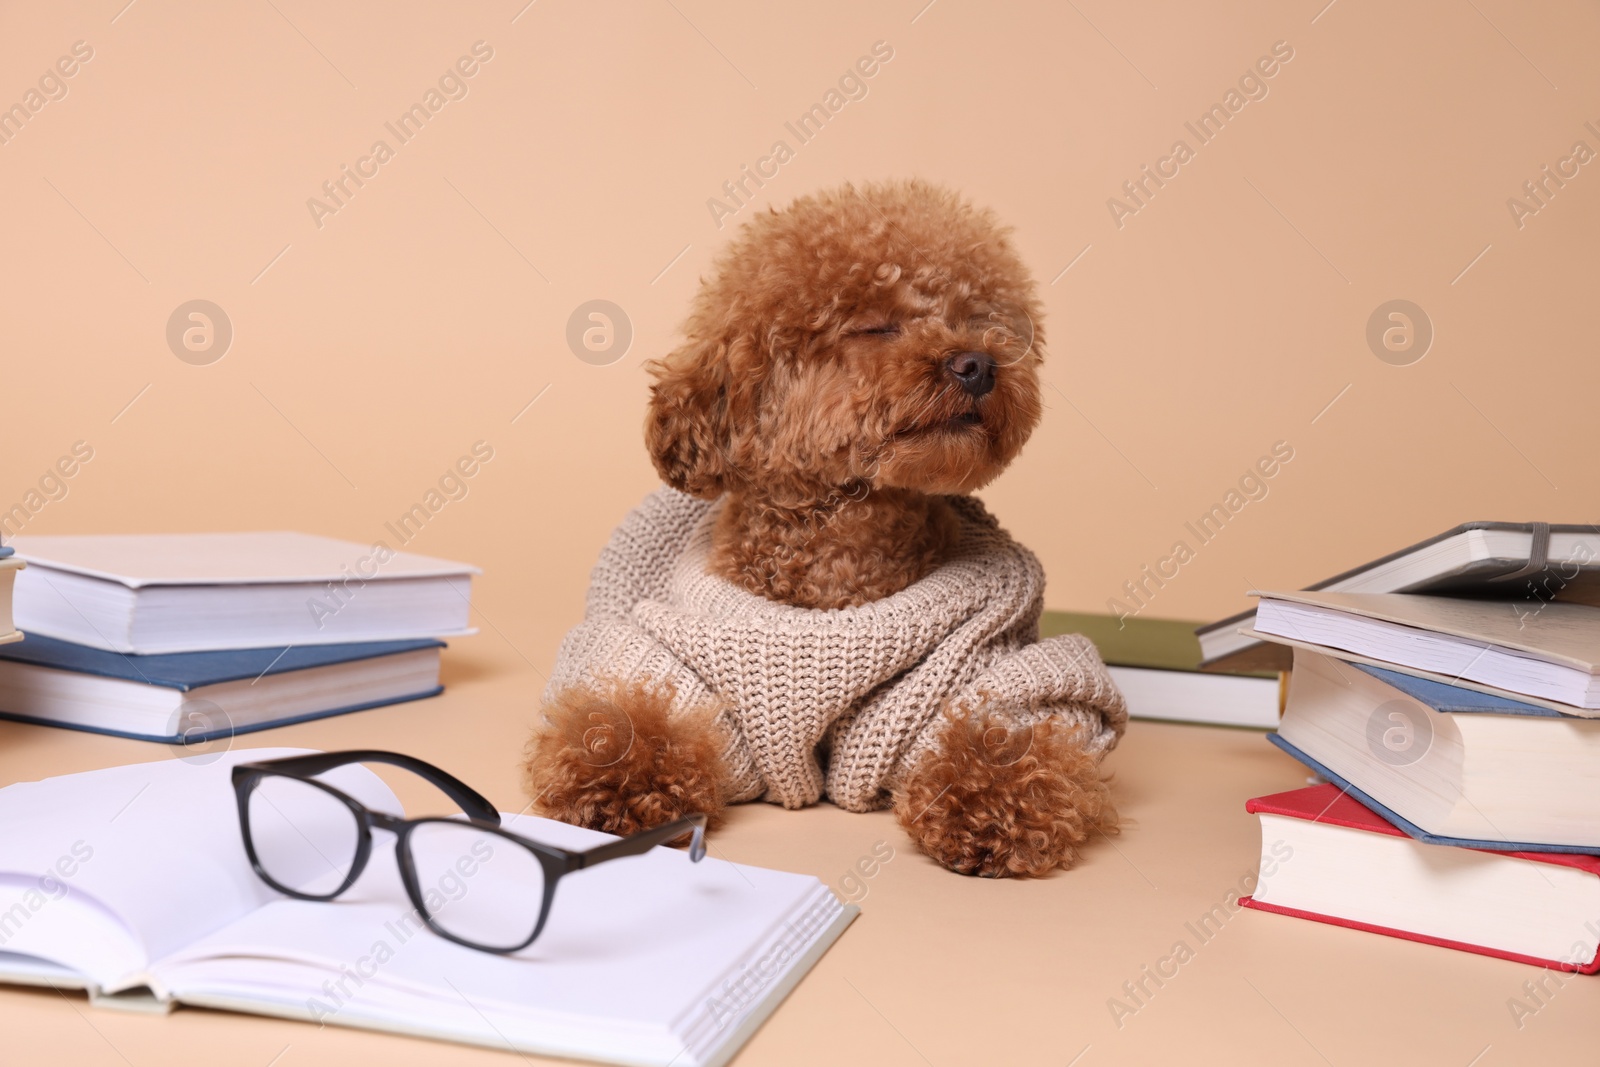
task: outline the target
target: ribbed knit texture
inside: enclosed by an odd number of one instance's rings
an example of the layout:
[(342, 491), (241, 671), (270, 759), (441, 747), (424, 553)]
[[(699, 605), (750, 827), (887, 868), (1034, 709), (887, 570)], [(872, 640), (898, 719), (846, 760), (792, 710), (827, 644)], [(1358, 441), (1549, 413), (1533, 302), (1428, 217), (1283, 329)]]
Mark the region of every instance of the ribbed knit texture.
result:
[(617, 528), (592, 573), (585, 618), (563, 641), (548, 692), (605, 679), (662, 679), (676, 686), (676, 709), (720, 703), (719, 724), (727, 735), (728, 798), (736, 802), (762, 798), (795, 809), (818, 801), (824, 795), (846, 810), (865, 811), (887, 806), (893, 788), (935, 741), (945, 708), (997, 707), (1027, 724), (1052, 716), (1067, 726), (1081, 726), (1089, 750), (1101, 756), (1115, 745), (1126, 725), (1126, 706), (1090, 641), (1079, 635), (1038, 640), (1044, 579), (1037, 557), (1009, 537), (976, 499), (951, 497), (961, 532), (948, 558), (936, 570), (899, 593), (859, 607), (823, 611), (782, 605), (746, 591), (707, 571), (713, 524), (721, 502), (705, 502), (665, 487), (650, 496)]

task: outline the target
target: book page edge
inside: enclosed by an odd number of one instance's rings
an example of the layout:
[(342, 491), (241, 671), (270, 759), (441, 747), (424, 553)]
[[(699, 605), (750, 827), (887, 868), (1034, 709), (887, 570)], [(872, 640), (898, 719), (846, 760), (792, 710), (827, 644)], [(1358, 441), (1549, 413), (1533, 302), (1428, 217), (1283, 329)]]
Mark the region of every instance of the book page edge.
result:
[[(860, 913), (859, 905), (842, 905), (840, 914), (820, 932), (807, 950), (725, 1038), (699, 1067), (724, 1067), (743, 1047), (822, 957)], [(442, 1027), (380, 1025), (363, 1019), (348, 1017), (319, 1024), (334, 1025), (527, 1054), (572, 1058), (572, 1051), (537, 1047), (473, 1033), (454, 1032)], [(179, 1003), (191, 1007), (281, 1018), (314, 1024), (318, 1023), (311, 1013), (289, 1005), (263, 1003), (239, 997), (199, 995), (176, 998)], [(618, 1063), (633, 1062), (615, 1059), (593, 1061)]]

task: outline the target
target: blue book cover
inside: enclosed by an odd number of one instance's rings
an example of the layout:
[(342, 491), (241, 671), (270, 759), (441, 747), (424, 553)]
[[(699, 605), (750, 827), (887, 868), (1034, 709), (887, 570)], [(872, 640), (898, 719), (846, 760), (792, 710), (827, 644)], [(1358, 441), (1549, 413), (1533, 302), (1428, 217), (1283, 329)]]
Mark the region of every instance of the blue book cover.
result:
[[(1484, 693), (1363, 663), (1347, 662), (1349, 666), (1379, 680), (1438, 712), (1450, 714), (1496, 714), (1558, 719), (1574, 717), (1502, 696)], [(1329, 781), (1412, 838), (1431, 844), (1499, 851), (1552, 852), (1600, 855), (1600, 847), (1558, 845), (1524, 842), (1507, 842), (1457, 838), (1434, 834), (1421, 828), (1374, 799), (1341, 776), (1276, 733), (1267, 735), (1270, 742)]]
[(149, 684), (187, 692), (198, 687), (424, 649), (446, 647), (443, 641), (428, 639), (290, 647), (144, 655), (126, 654), (93, 648), (29, 632), (23, 641), (0, 645), (0, 659)]
[(1496, 841), (1458, 838), (1430, 833), (1402, 817), (1290, 742), (1274, 732), (1267, 735), (1267, 740), (1362, 804), (1414, 839), (1430, 844), (1495, 851), (1562, 853), (1600, 855), (1600, 847), (1541, 843)]
[[(138, 655), (101, 650), (31, 633), (21, 641), (0, 646), (0, 660), (157, 686), (186, 693), (202, 687), (289, 673), (294, 671), (447, 646), (436, 638), (313, 646)], [(230, 736), (434, 696), (444, 690), (437, 685), (418, 692), (334, 708), (325, 708), (242, 725), (228, 723), (209, 730), (190, 729), (177, 734), (157, 734), (63, 721), (41, 714), (27, 714), (11, 709), (0, 709), (0, 719), (75, 729), (121, 737), (174, 744), (192, 745)]]
[(1443, 713), (1485, 713), (1560, 718), (1582, 718), (1578, 716), (1568, 716), (1551, 709), (1526, 703), (1502, 696), (1485, 693), (1363, 663), (1349, 662), (1347, 664), (1403, 692), (1417, 701)]

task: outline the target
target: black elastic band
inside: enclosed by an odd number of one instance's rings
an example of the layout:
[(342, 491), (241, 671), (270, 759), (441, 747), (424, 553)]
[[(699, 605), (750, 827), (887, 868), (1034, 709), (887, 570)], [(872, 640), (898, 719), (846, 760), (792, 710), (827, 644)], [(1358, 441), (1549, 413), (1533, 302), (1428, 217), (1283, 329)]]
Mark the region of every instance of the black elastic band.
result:
[(1528, 562), (1521, 569), (1488, 580), (1491, 582), (1504, 582), (1542, 573), (1547, 569), (1550, 540), (1550, 525), (1545, 522), (1531, 522), (1531, 540)]

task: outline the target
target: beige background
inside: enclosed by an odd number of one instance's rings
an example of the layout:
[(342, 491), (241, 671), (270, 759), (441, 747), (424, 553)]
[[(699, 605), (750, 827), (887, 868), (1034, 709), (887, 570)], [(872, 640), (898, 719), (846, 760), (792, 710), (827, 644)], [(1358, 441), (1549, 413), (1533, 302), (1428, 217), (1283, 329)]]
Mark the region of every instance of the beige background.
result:
[[(706, 201), (784, 138), (796, 154), (738, 216), (842, 180), (918, 175), (955, 185), (1012, 221), (1049, 306), (1048, 413), (1034, 441), (985, 499), (1047, 565), (1051, 607), (1098, 611), (1280, 440), (1296, 458), (1153, 598), (1150, 615), (1208, 618), (1244, 607), (1250, 586), (1300, 585), (1469, 518), (1595, 518), (1593, 289), (1600, 220), (1600, 166), (1589, 164), (1519, 229), (1505, 202), (1582, 140), (1600, 151), (1600, 13), (1592, 4), (1432, 3), (1019, 4), (638, 2), (357, 5), (108, 1), (0, 5), (0, 107), (19, 101), (80, 40), (94, 55), (0, 150), (7, 411), (0, 425), (0, 510), (21, 502), (77, 440), (95, 454), (26, 524), (28, 533), (288, 528), (372, 541), (480, 439), (495, 456), (407, 547), (483, 566), (474, 596), (483, 632), (448, 653), (446, 699), (387, 714), (388, 741), (467, 769), (504, 805), (516, 798), (513, 755), (561, 633), (578, 617), (587, 571), (607, 532), (656, 482), (638, 440), (646, 388), (641, 362), (668, 349), (698, 275), (724, 239)], [(1021, 1019), (987, 997), (971, 1025), (1040, 1025), (1061, 1002), (1052, 976), (1096, 958), (1069, 1015), (1101, 1019), (1103, 997), (1253, 860), (1243, 796), (1297, 782), (1294, 769), (1251, 736), (1214, 783), (1201, 762), (1221, 734), (1139, 725), (1118, 757), (1144, 830), (1134, 861), (1187, 888), (1146, 913), (1130, 907), (1128, 870), (1105, 848), (1096, 860), (1122, 917), (1109, 941), (1069, 936), (1002, 982), (1046, 984)], [(1452, 1045), (1437, 1062), (1466, 1062), (1485, 1042), (1525, 1039), (1497, 1015), (1527, 970), (1436, 953), (1437, 974), (1392, 969), (1345, 1011)], [(150, 755), (149, 747), (5, 727), (0, 781)], [(744, 815), (745, 858), (827, 873), (861, 853), (888, 825), (768, 857), (763, 835), (843, 816), (828, 809), (772, 824), (773, 813)], [(1275, 981), (1290, 983), (1335, 951), (1366, 967), (1382, 950), (1277, 922), (1251, 925)], [(1373, 309), (1396, 297), (1420, 304), (1437, 330), (1430, 352), (1409, 367), (1380, 362), (1363, 336)], [(624, 307), (635, 336), (624, 358), (604, 367), (580, 361), (564, 340), (569, 314), (592, 298)], [(195, 298), (220, 304), (235, 332), (225, 357), (202, 367), (176, 359), (164, 336), (173, 309)], [(980, 891), (1036, 897), (1042, 918), (1071, 910), (1092, 877), (1011, 890), (940, 878), (908, 859), (901, 868), (952, 894), (935, 928), (953, 932)], [(898, 1004), (892, 983), (867, 995), (942, 1061), (956, 994), (923, 976), (914, 999)], [(1185, 129), (1280, 40), (1295, 54), (1213, 142), (1199, 147)], [(384, 130), (480, 39), (494, 57), (404, 146)], [(805, 146), (784, 129), (880, 40), (895, 54)], [(1291, 983), (1286, 1008), (1341, 1063), (1378, 1054), (1338, 1022), (1306, 1023), (1340, 983)], [(1182, 137), (1198, 150), (1176, 177), (1119, 229), (1106, 202)], [(306, 203), (382, 136), (397, 152), (319, 229)], [(778, 1017), (798, 1041), (835, 1016), (875, 1024), (839, 982), (803, 990), (818, 1010)], [(1169, 1000), (1168, 1048), (1216, 1021), (1228, 991)], [(285, 732), (284, 743), (374, 741), (366, 716)], [(1538, 1019), (1543, 1042), (1575, 1035), (1586, 990)], [(1258, 1004), (1247, 1025), (1272, 1026), (1286, 1062), (1317, 1062)], [(130, 1062), (156, 1062), (168, 1029), (142, 1039)], [(1470, 990), (1437, 991), (1440, 973), (1486, 975)], [(864, 947), (848, 973), (866, 983), (878, 958)], [(1090, 1036), (1051, 1046), (1065, 1063)], [(1005, 938), (1033, 936), (989, 911)], [(220, 1038), (245, 1024), (202, 1017)], [(82, 1024), (58, 1006), (61, 1035)]]
[[(481, 564), (488, 635), (543, 665), (580, 606), (587, 569), (610, 527), (655, 483), (639, 441), (646, 359), (667, 350), (699, 274), (723, 239), (705, 202), (782, 137), (797, 151), (746, 212), (843, 180), (918, 174), (957, 186), (1008, 218), (1049, 304), (1048, 415), (1019, 462), (985, 493), (1000, 517), (1046, 561), (1050, 606), (1100, 611), (1279, 439), (1296, 458), (1155, 596), (1150, 615), (1209, 618), (1243, 607), (1250, 586), (1299, 585), (1469, 518), (1590, 520), (1600, 489), (1591, 408), (1598, 377), (1590, 317), (1600, 196), (1600, 166), (1588, 166), (1518, 231), (1505, 201), (1600, 125), (1600, 13), (1590, 5), (1356, 4), (1103, 5), (835, 4), (774, 5), (509, 3), (330, 8), (287, 1), (110, 3), (0, 6), (0, 102), (20, 98), (79, 39), (95, 54), (0, 152), (9, 414), (0, 424), (0, 508), (20, 500), (50, 463), (81, 438), (96, 457), (27, 527), (32, 532), (291, 527), (366, 541), (414, 503), (474, 440), (490, 441), (497, 457), (411, 546)], [(320, 230), (306, 205), (480, 39), (495, 57)], [(1363, 339), (1369, 313), (1393, 297), (1420, 303), (1437, 329), (1432, 351), (1411, 367), (1380, 363)], [(636, 334), (621, 362), (595, 367), (575, 358), (563, 338), (569, 313), (595, 297), (624, 307)], [(220, 362), (195, 367), (175, 359), (163, 336), (172, 310), (197, 297), (224, 307), (236, 336)], [(880, 39), (895, 55), (813, 141), (801, 146), (784, 130)], [(1184, 130), (1281, 39), (1295, 54), (1210, 145)], [(1183, 136), (1197, 156), (1119, 231), (1105, 202)]]

